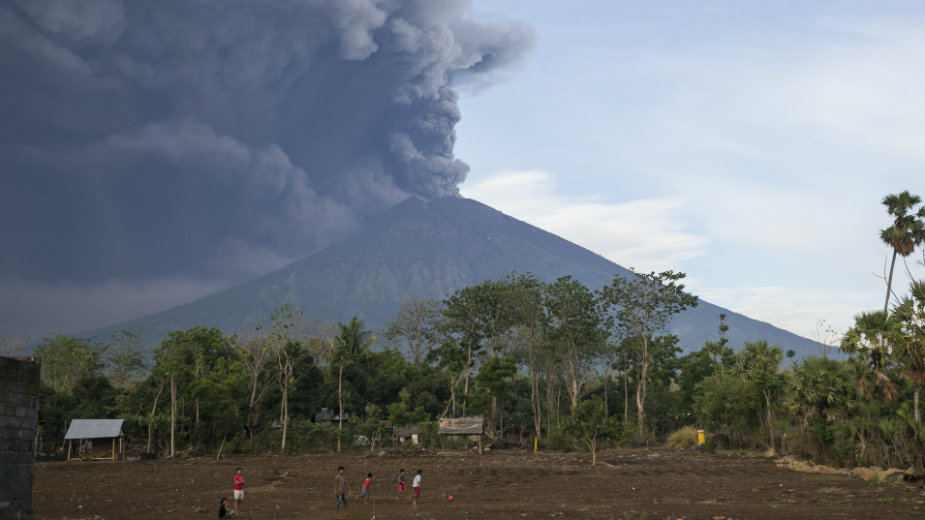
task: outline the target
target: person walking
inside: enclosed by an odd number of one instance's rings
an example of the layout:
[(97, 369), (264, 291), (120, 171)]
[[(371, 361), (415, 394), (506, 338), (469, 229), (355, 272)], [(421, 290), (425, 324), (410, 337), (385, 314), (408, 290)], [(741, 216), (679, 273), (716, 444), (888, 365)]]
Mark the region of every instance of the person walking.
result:
[(418, 468), (417, 473), (413, 479), (412, 486), (414, 493), (412, 497), (416, 502), (419, 499), (421, 491), (422, 474), (423, 470), (419, 469)]
[(401, 469), (397, 478), (397, 485), (398, 493), (397, 491), (396, 501), (399, 501), (404, 494), (406, 489), (404, 470), (405, 469)]

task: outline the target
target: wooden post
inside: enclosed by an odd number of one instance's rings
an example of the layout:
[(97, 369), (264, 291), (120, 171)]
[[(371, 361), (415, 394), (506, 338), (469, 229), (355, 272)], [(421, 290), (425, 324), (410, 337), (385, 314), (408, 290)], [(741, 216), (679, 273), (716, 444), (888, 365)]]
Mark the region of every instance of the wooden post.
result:
[(112, 459), (110, 459), (114, 461), (117, 460), (116, 457), (116, 437), (112, 437)]
[(67, 459), (68, 461), (71, 459), (72, 439), (70, 439), (69, 438), (68, 443)]
[(482, 454), (482, 437), (481, 433), (478, 437), (478, 452), (481, 457)]

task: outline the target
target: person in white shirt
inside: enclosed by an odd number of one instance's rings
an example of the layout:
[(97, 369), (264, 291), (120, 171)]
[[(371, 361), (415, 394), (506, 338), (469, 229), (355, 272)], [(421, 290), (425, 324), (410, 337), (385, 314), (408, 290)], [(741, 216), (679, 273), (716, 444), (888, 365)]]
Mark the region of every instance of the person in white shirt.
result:
[(414, 495), (413, 497), (416, 501), (420, 497), (421, 489), (422, 474), (423, 470), (419, 469), (417, 473), (413, 479), (412, 486), (414, 491)]

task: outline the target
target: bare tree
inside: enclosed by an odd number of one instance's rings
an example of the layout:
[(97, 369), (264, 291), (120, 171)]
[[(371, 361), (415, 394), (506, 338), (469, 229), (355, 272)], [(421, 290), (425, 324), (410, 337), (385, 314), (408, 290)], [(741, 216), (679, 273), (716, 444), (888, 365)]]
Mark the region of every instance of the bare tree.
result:
[(237, 337), (235, 347), (245, 372), (249, 378), (249, 391), (247, 423), (250, 442), (253, 444), (255, 430), (258, 423), (261, 408), (260, 404), (267, 390), (273, 382), (272, 378), (268, 376), (267, 368), (275, 359), (275, 353), (271, 341), (266, 338), (261, 338), (250, 336)]
[(403, 302), (398, 315), (389, 324), (385, 333), (386, 338), (392, 341), (402, 341), (406, 346), (413, 364), (420, 364), (430, 349), (441, 342), (443, 334), (441, 333), (440, 318), (440, 302), (421, 298), (413, 298)]
[(14, 331), (5, 335), (0, 335), (0, 355), (7, 356), (16, 356), (20, 354), (31, 341), (29, 337), (17, 335)]

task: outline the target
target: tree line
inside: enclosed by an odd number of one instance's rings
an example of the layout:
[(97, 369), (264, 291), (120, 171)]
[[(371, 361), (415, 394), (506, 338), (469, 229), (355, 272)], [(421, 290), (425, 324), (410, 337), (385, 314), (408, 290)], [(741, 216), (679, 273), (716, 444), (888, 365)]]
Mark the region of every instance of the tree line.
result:
[[(704, 427), (713, 443), (792, 453), (839, 465), (921, 466), (925, 430), (920, 413), (920, 394), (925, 381), (925, 280), (913, 280), (906, 296), (887, 295), (887, 310), (859, 313), (852, 328), (838, 338), (839, 357), (826, 350), (801, 360), (758, 337), (735, 350), (728, 345), (725, 315), (717, 315), (717, 338), (684, 355), (677, 337), (666, 332), (672, 316), (697, 305), (698, 298), (685, 290), (683, 273), (668, 271), (615, 276), (609, 285), (592, 290), (568, 275), (550, 283), (521, 272), (467, 287), (439, 300), (409, 300), (378, 336), (355, 317), (347, 323), (319, 324), (306, 319), (296, 307), (287, 304), (269, 312), (265, 320), (248, 334), (227, 335), (218, 329), (201, 327), (173, 332), (146, 358), (132, 333), (124, 330), (104, 343), (62, 335), (44, 339), (35, 352), (42, 360), (43, 440), (59, 447), (70, 418), (125, 418), (126, 431), (139, 449), (148, 452), (296, 452), (355, 449), (359, 439), (375, 448), (392, 435), (383, 425), (420, 425), (424, 445), (437, 445), (437, 421), (444, 417), (484, 415), (486, 439), (496, 446), (524, 447), (536, 438), (544, 449), (592, 451), (621, 444), (661, 442), (679, 432)], [(905, 193), (883, 199), (895, 222), (880, 235), (901, 257), (909, 256), (925, 237), (925, 213), (918, 198)]]

